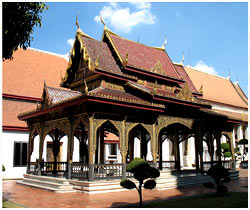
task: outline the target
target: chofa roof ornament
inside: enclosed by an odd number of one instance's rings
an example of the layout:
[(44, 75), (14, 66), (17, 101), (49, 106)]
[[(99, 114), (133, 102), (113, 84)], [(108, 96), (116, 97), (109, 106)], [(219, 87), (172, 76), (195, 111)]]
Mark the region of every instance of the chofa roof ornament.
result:
[(165, 50), (165, 46), (167, 45), (167, 38), (166, 36), (164, 43), (161, 48)]
[(160, 47), (153, 47), (153, 48), (165, 51), (165, 48), (167, 44), (167, 37), (165, 35), (165, 40), (162, 46)]
[(183, 67), (184, 65), (184, 53), (183, 51), (183, 56), (180, 63)]

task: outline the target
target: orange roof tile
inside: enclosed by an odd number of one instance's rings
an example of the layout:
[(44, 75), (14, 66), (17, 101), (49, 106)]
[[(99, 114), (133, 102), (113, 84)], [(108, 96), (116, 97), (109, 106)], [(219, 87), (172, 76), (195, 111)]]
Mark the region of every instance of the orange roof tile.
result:
[(2, 102), (2, 114), (3, 112), (2, 125), (5, 126), (12, 126), (27, 127), (26, 123), (24, 121), (20, 121), (17, 117), (20, 113), (35, 109), (36, 109), (36, 103), (35, 103), (20, 101), (9, 100), (3, 99)]
[(107, 141), (119, 141), (119, 137), (113, 133), (105, 131), (105, 133), (104, 140)]
[(60, 83), (61, 79), (60, 73), (64, 73), (67, 67), (68, 61), (61, 57), (47, 53), (38, 51), (31, 49), (24, 50), (20, 48), (15, 52), (13, 56), (13, 60), (5, 60), (3, 63), (3, 75), (2, 80), (3, 84), (3, 88), (2, 92), (5, 94), (10, 94), (22, 96), (26, 96), (39, 98), (42, 96), (43, 86), (45, 80), (47, 85), (55, 87), (60, 87)]
[(230, 79), (225, 78), (210, 74), (186, 67), (185, 68), (190, 78), (194, 84), (197, 90), (198, 88), (198, 91), (202, 85), (203, 95), (203, 99), (214, 102), (230, 105), (239, 107), (244, 108), (248, 108), (248, 105), (240, 96)]
[(248, 98), (247, 97), (241, 88), (238, 83), (235, 83), (233, 84), (236, 89), (237, 90), (239, 94), (246, 103), (248, 103)]

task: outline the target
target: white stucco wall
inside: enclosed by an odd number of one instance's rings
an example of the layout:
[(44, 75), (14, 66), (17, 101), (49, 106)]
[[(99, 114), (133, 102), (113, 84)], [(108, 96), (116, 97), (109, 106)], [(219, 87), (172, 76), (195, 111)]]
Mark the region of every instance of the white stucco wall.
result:
[(28, 133), (22, 132), (3, 131), (2, 133), (1, 142), (1, 161), (3, 165), (4, 165), (6, 170), (2, 173), (2, 178), (23, 178), (23, 174), (26, 173), (26, 167), (15, 167), (13, 166), (14, 158), (14, 142), (28, 142)]

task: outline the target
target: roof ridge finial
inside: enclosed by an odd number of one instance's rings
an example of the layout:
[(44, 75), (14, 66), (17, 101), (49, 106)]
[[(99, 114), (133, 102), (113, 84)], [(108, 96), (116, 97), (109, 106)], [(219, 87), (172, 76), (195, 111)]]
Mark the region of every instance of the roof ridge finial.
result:
[(228, 68), (228, 79), (230, 79), (230, 68)]
[(167, 44), (167, 38), (165, 34), (165, 40), (162, 46), (163, 49), (165, 49), (165, 47)]
[(237, 76), (236, 80), (236, 84), (238, 84), (239, 80), (238, 76), (238, 72), (237, 75), (235, 76)]
[(184, 60), (184, 53), (183, 51), (183, 56), (181, 60), (181, 65), (183, 65), (184, 67), (183, 61), (184, 63), (185, 58)]
[(104, 26), (105, 28), (106, 25), (102, 17), (102, 14), (100, 12), (100, 20), (101, 22)]
[(79, 30), (80, 27), (78, 21), (78, 17), (79, 13), (78, 11), (76, 18), (76, 24)]
[(109, 31), (112, 32), (110, 30), (106, 25), (104, 21), (101, 13), (100, 14), (100, 20), (101, 22), (104, 26), (104, 31), (107, 30), (105, 31)]

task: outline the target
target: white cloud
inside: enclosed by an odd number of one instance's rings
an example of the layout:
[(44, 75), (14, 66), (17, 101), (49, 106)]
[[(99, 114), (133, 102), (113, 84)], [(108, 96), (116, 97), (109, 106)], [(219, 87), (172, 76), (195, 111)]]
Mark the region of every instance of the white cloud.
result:
[[(157, 17), (152, 14), (150, 10), (152, 4), (143, 2), (135, 3), (131, 2), (130, 4), (136, 7), (136, 11), (132, 13), (129, 7), (124, 8), (120, 8), (120, 6), (116, 3), (111, 3), (107, 6), (105, 6), (101, 9), (100, 13), (105, 23), (105, 24), (109, 25), (116, 30), (121, 32), (128, 33), (132, 30), (132, 28), (140, 24), (154, 24), (156, 18)], [(94, 19), (96, 22), (100, 22), (100, 17), (95, 15)]]
[(67, 42), (68, 45), (72, 48), (75, 40), (73, 39), (68, 39)]
[(201, 71), (205, 72), (210, 74), (217, 75), (218, 73), (214, 68), (213, 66), (210, 66), (206, 64), (205, 63), (203, 60), (199, 60), (195, 65), (193, 68), (198, 70)]

